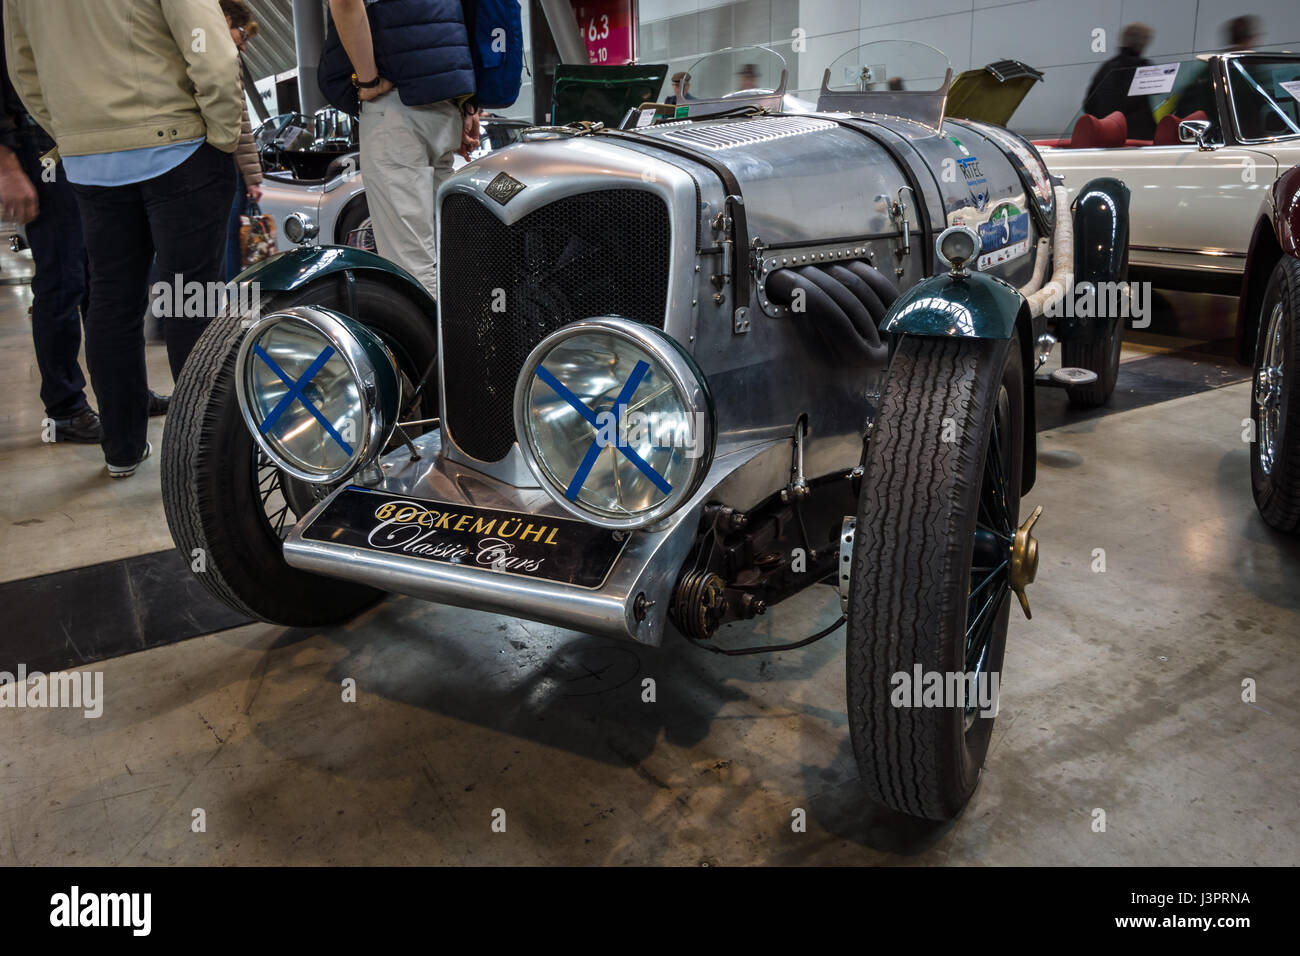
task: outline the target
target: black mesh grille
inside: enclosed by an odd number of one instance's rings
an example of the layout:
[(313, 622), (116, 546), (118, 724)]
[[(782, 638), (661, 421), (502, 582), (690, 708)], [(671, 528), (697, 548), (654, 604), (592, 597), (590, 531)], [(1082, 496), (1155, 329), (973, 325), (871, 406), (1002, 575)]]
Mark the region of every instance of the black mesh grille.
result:
[(502, 460), (514, 441), (513, 398), (517, 377), (528, 354), (548, 334), (573, 321), (596, 315), (618, 315), (662, 328), (666, 303), (670, 238), (667, 206), (661, 198), (644, 190), (602, 190), (562, 199), (535, 210), (507, 227), (476, 198), (456, 192), (442, 203), (440, 256), (442, 360), (446, 397), (443, 421), (463, 451), (484, 462)]

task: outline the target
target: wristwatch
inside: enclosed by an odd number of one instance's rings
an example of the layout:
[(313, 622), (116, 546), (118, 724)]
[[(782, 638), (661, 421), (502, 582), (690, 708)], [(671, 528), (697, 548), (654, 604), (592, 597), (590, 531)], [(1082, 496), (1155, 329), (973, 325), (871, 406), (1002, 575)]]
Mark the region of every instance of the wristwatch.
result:
[(356, 89), (372, 89), (378, 86), (381, 81), (381, 77), (377, 75), (373, 80), (367, 82), (363, 82), (359, 80), (358, 76), (355, 72), (351, 74), (351, 82)]

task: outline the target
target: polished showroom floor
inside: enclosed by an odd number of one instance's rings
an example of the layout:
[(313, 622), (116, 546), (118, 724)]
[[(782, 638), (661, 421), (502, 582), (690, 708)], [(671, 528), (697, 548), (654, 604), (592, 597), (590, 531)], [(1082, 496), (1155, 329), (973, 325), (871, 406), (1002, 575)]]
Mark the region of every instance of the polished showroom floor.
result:
[[(1233, 300), (1170, 294), (1153, 332), (1133, 336), (1112, 410), (1083, 417), (1066, 413), (1061, 393), (1041, 389), (1040, 480), (1025, 506), (1045, 506), (1032, 623), (1013, 615), (998, 720), (983, 782), (962, 818), (947, 827), (919, 826), (866, 804), (858, 793), (844, 712), (843, 631), (800, 652), (725, 659), (675, 641), (655, 650), (396, 596), (344, 627), (316, 632), (242, 623), (189, 584), (163, 520), (156, 460), (128, 481), (109, 482), (97, 447), (42, 444), (24, 286), (0, 284), (0, 601), (0, 670), (79, 666), (103, 672), (106, 703), (98, 720), (67, 710), (0, 710), (0, 864), (667, 863), (1293, 864), (1300, 860), (1300, 698), (1300, 544), (1264, 528), (1251, 503), (1242, 421), (1248, 414), (1247, 373), (1225, 357)], [(802, 637), (839, 613), (831, 591), (819, 587), (723, 639), (734, 643)], [(158, 390), (169, 390), (163, 350), (150, 345), (150, 369)], [(656, 678), (658, 702), (641, 703), (640, 681)], [(341, 700), (344, 679), (356, 680), (356, 703)], [(1242, 702), (1247, 677), (1256, 683), (1257, 700)], [(798, 809), (806, 812), (806, 833), (790, 827)]]

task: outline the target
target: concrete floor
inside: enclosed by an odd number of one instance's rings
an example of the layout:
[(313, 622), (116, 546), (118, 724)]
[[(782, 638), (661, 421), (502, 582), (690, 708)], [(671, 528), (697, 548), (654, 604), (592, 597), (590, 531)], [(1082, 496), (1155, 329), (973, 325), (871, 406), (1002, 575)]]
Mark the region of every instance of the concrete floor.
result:
[[(843, 632), (803, 650), (767, 657), (721, 658), (677, 642), (657, 651), (489, 615), (392, 598), (345, 627), (317, 632), (250, 626), (101, 662), (107, 703), (99, 720), (64, 710), (0, 710), (0, 863), (793, 864), (1295, 864), (1300, 861), (1300, 811), (1294, 790), (1300, 763), (1300, 542), (1267, 532), (1251, 504), (1241, 421), (1248, 413), (1248, 385), (1239, 384), (1127, 412), (1070, 423), (1040, 434), (1040, 479), (1025, 508), (1042, 503), (1042, 568), (1030, 593), (1035, 620), (1012, 619), (1002, 685), (1002, 704), (983, 780), (964, 816), (950, 826), (922, 826), (865, 803), (858, 793), (844, 713)], [(41, 417), (24, 364), (20, 294), (0, 309), (0, 374), (8, 401), (0, 417), (4, 505), (1, 580), (165, 547), (155, 462), (129, 482), (108, 483), (94, 448), (33, 446), (29, 419)], [(820, 587), (774, 609), (757, 627), (734, 628), (727, 641), (786, 640), (812, 632), (839, 614), (833, 593)], [(658, 702), (641, 703), (641, 680), (657, 681)], [(1257, 681), (1258, 701), (1241, 701), (1244, 678)], [(790, 830), (795, 810), (806, 810), (807, 833)], [(342, 701), (342, 682), (356, 680), (356, 703)], [(195, 809), (206, 814), (206, 833), (190, 829)], [(1094, 810), (1106, 811), (1106, 832), (1093, 832)], [(1105, 550), (1106, 572), (1091, 570), (1098, 548)], [(505, 811), (506, 832), (493, 832), (495, 810)], [(1161, 346), (1147, 344), (1126, 352), (1126, 360)]]

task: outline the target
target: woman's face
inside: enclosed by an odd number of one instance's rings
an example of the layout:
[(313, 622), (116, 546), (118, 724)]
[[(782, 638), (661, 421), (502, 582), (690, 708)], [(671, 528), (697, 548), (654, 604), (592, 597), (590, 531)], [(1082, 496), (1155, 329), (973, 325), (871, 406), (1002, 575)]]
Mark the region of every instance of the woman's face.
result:
[(246, 51), (248, 39), (245, 29), (233, 26), (231, 18), (227, 16), (226, 19), (232, 40), (241, 53)]

